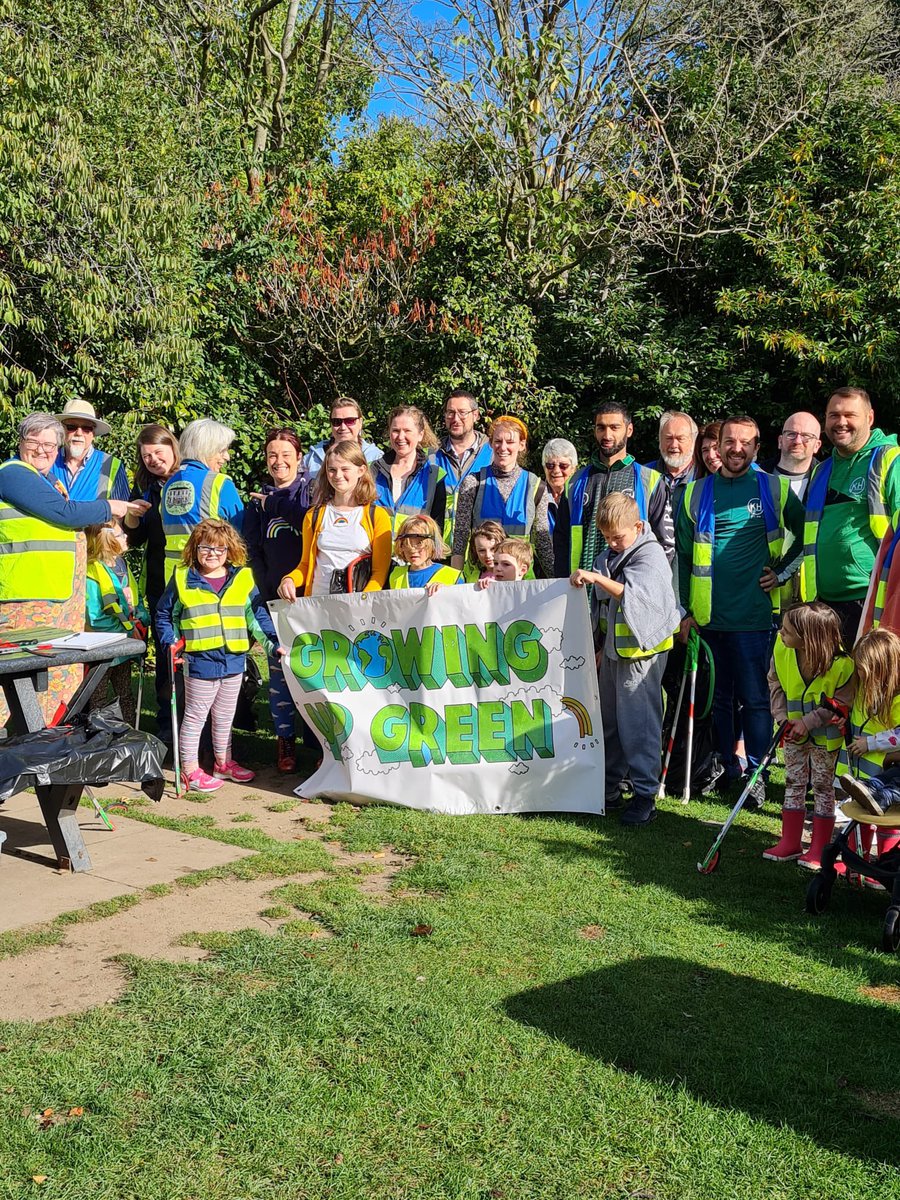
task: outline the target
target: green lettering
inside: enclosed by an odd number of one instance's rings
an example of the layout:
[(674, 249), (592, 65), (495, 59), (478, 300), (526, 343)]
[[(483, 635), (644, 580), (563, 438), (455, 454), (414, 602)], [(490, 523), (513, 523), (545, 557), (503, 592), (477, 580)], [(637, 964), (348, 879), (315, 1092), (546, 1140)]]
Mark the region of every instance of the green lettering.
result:
[(417, 702), (412, 702), (409, 706), (409, 725), (408, 760), (414, 767), (425, 766), (431, 763), (443, 763), (446, 757), (444, 741), (444, 724), (436, 710)]
[(510, 705), (513, 736), (512, 745), (513, 751), (517, 758), (531, 761), (535, 752), (541, 758), (552, 758), (554, 753), (551, 710), (544, 700), (535, 699), (530, 713), (525, 702), (513, 700)]
[(324, 690), (322, 670), (324, 658), (321, 640), (316, 633), (308, 632), (297, 635), (292, 642), (289, 654), (290, 669), (304, 690), (309, 691)]
[(403, 705), (389, 705), (379, 710), (373, 717), (370, 728), (370, 735), (378, 757), (381, 763), (407, 761), (406, 747), (409, 731), (409, 713)]
[(475, 749), (475, 732), (477, 712), (473, 704), (454, 704), (446, 706), (444, 713), (447, 760), (456, 765), (473, 764), (479, 760)]
[(492, 682), (509, 684), (509, 674), (501, 655), (500, 635), (496, 622), (488, 622), (483, 632), (475, 625), (465, 625), (464, 630), (469, 670), (473, 683), (477, 686), (486, 686)]
[(478, 749), (480, 757), (487, 762), (510, 762), (515, 760), (509, 748), (511, 737), (511, 720), (509, 706), (501, 701), (484, 701), (477, 704)]
[(339, 692), (346, 689), (360, 691), (363, 685), (357, 678), (351, 654), (351, 643), (345, 635), (326, 628), (321, 635), (325, 658), (324, 673), (324, 686), (326, 690)]
[(423, 686), (430, 690), (438, 689), (446, 683), (446, 674), (443, 668), (443, 656), (436, 644), (437, 627), (426, 625), (423, 629), (395, 630), (390, 631), (396, 657), (396, 664), (408, 688)]
[(353, 719), (351, 713), (341, 705), (327, 701), (304, 706), (306, 718), (324, 738), (336, 760), (341, 760), (341, 747), (346, 741), (353, 728)]
[(472, 680), (464, 660), (464, 642), (462, 632), (458, 626), (443, 626), (440, 630), (446, 676), (454, 686), (459, 687), (470, 685)]
[(547, 652), (541, 641), (541, 633), (531, 621), (517, 620), (510, 624), (505, 631), (503, 639), (503, 650), (505, 658), (512, 671), (524, 682), (533, 682), (542, 678), (546, 673), (548, 658)]

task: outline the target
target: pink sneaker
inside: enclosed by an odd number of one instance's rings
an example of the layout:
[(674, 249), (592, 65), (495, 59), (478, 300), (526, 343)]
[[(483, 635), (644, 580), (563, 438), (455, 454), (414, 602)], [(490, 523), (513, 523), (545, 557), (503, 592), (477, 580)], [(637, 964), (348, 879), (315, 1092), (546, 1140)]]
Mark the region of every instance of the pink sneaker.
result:
[(219, 780), (229, 780), (241, 783), (246, 783), (252, 781), (255, 777), (255, 772), (247, 768), (241, 766), (232, 759), (222, 764), (216, 764), (214, 770), (215, 777)]
[(223, 786), (222, 780), (208, 774), (198, 767), (189, 775), (182, 775), (184, 785), (189, 791), (208, 792), (216, 791)]

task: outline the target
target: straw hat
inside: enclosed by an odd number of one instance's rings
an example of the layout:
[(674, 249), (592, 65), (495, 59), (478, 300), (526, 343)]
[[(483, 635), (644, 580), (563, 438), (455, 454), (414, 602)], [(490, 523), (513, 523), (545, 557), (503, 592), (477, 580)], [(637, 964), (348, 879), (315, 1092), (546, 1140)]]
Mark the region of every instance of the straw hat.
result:
[(78, 399), (72, 399), (67, 402), (62, 413), (55, 414), (57, 419), (64, 423), (68, 420), (78, 419), (93, 423), (95, 436), (103, 436), (111, 433), (111, 427), (104, 421), (97, 417), (93, 405), (86, 401)]

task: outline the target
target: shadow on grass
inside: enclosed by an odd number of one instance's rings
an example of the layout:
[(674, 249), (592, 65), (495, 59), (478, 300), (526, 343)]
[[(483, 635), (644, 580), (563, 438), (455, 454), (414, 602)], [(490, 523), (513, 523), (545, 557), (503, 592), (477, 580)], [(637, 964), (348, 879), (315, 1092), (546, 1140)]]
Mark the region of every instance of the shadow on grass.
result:
[[(708, 809), (711, 821), (680, 811), (661, 811), (658, 820), (645, 829), (625, 830), (614, 817), (590, 822), (604, 836), (591, 846), (561, 837), (539, 839), (546, 852), (572, 864), (587, 859), (604, 863), (619, 878), (637, 886), (659, 887), (695, 904), (691, 919), (711, 925), (724, 926), (739, 934), (770, 939), (799, 953), (838, 965), (859, 964), (860, 954), (868, 954), (867, 971), (886, 982), (896, 979), (897, 961), (887, 956), (868, 955), (879, 946), (887, 896), (852, 888), (839, 881), (827, 912), (815, 918), (805, 913), (805, 897), (812, 875), (791, 863), (780, 864), (762, 861), (762, 851), (776, 840), (771, 831), (748, 824), (733, 826), (724, 843), (718, 871), (710, 875), (699, 874), (696, 866), (710, 847), (724, 819), (720, 809)], [(585, 818), (561, 816), (557, 822), (585, 824)]]
[(894, 1050), (900, 1036), (900, 1013), (887, 1008), (852, 1004), (668, 957), (648, 957), (514, 995), (504, 1004), (509, 1016), (611, 1066), (657, 1084), (683, 1086), (697, 1099), (723, 1108), (735, 1108), (775, 1126), (786, 1125), (830, 1149), (893, 1164), (900, 1162), (900, 1094)]

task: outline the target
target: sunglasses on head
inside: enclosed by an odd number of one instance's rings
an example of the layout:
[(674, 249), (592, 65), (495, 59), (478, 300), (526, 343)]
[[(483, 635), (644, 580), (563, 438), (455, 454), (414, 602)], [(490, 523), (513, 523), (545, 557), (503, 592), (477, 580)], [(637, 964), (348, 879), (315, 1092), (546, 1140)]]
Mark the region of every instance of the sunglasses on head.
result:
[(429, 534), (413, 533), (399, 533), (396, 537), (397, 541), (401, 540), (422, 541), (434, 540), (433, 536)]

